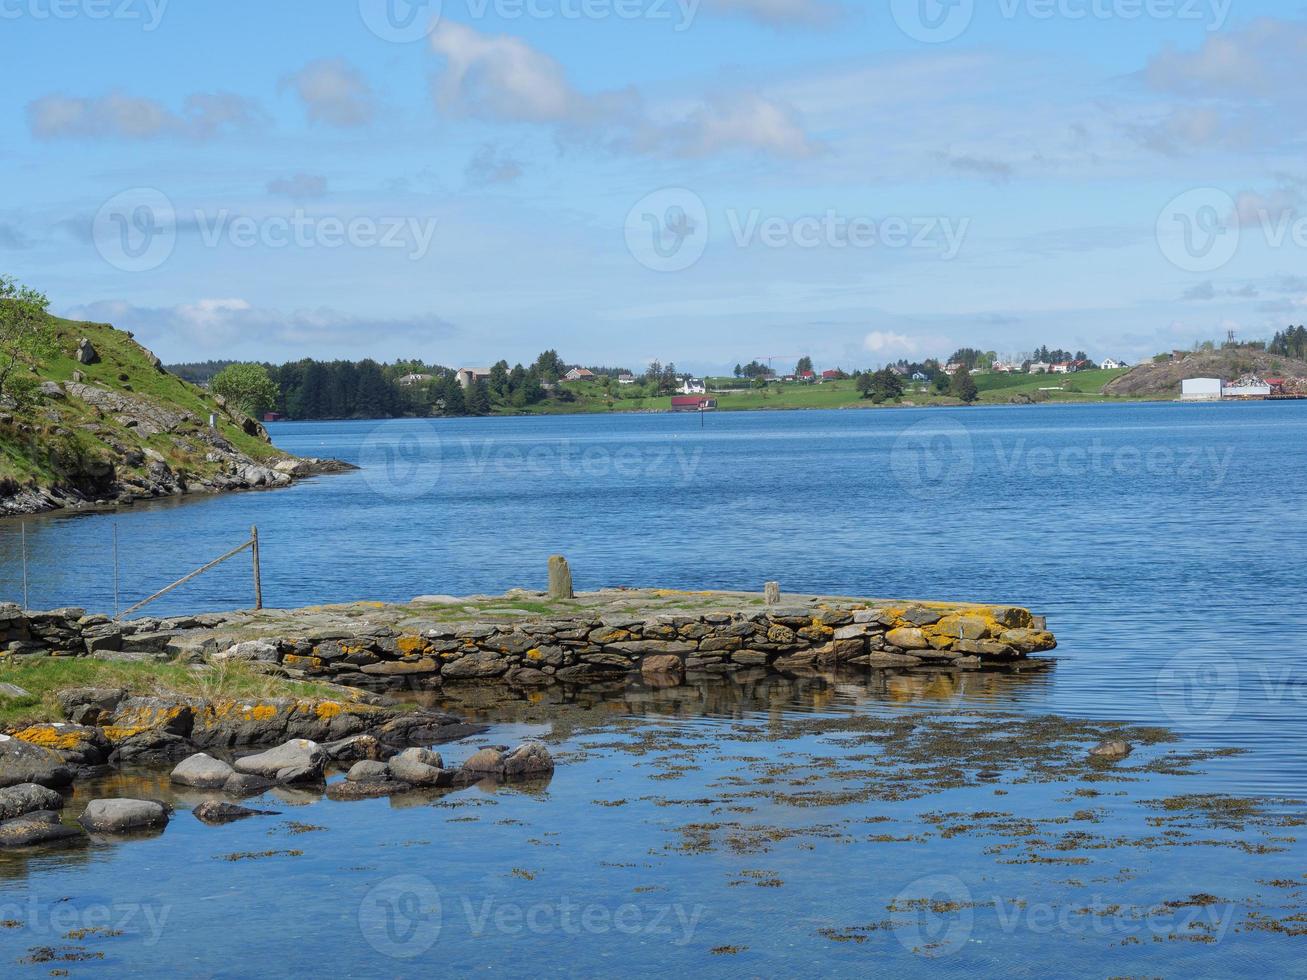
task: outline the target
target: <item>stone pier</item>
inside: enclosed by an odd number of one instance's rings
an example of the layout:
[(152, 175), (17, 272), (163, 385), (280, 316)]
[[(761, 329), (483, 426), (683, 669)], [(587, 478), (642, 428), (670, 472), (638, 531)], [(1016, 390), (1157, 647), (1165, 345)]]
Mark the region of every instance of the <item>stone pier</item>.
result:
[(565, 598), (517, 589), (500, 596), (420, 596), (403, 605), (365, 602), (287, 610), (246, 611), (118, 622), (74, 608), (36, 613), (0, 605), (0, 632), (5, 638), (3, 657), (82, 656), (127, 660), (252, 661), (272, 673), (374, 690), (437, 688), (455, 684), (507, 684), (518, 688), (649, 679), (663, 685), (694, 675), (727, 675), (750, 669), (792, 674), (831, 669), (1004, 668), (1057, 645), (1041, 617), (1015, 605), (872, 599), (858, 597), (640, 589), (606, 589)]

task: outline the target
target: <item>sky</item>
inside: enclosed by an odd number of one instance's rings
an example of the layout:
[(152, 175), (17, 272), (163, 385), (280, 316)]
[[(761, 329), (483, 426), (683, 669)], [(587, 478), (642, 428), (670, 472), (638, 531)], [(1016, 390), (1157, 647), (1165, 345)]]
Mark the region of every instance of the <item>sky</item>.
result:
[(0, 0), (0, 271), (46, 292), (56, 313), (128, 328), (166, 360), (407, 357), (448, 365), (527, 362), (549, 347), (573, 363), (641, 368), (653, 358), (706, 374), (757, 358), (853, 369), (973, 347), (1019, 356), (1043, 344), (1131, 362), (1203, 339), (1260, 338), (1307, 318), (1306, 122), (1307, 5), (1253, 0), (277, 0)]

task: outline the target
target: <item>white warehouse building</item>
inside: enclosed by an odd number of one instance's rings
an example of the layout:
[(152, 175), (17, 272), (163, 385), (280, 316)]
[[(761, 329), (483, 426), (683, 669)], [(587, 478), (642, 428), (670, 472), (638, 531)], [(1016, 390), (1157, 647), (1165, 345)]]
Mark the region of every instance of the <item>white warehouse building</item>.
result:
[(1219, 401), (1222, 396), (1223, 383), (1221, 379), (1215, 378), (1195, 378), (1182, 380), (1181, 401)]

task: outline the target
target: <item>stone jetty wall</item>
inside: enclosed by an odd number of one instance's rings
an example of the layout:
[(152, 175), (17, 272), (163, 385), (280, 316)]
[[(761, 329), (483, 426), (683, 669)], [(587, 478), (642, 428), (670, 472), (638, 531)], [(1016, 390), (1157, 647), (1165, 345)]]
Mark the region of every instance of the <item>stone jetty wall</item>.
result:
[(628, 676), (658, 678), (663, 684), (690, 675), (728, 674), (749, 669), (789, 673), (834, 668), (908, 668), (949, 665), (966, 669), (1003, 666), (1057, 645), (1041, 618), (1021, 607), (805, 597), (767, 606), (760, 596), (732, 593), (607, 590), (553, 603), (543, 594), (517, 590), (502, 597), (424, 597), (404, 606), (369, 603), (301, 610), (236, 613), (122, 623), (74, 609), (24, 613), (15, 606), (0, 606), (0, 633), (5, 639), (3, 656), (93, 656), (111, 659), (245, 660), (264, 663), (271, 672), (368, 689), (431, 688), (460, 683), (505, 684), (521, 687), (602, 682)]

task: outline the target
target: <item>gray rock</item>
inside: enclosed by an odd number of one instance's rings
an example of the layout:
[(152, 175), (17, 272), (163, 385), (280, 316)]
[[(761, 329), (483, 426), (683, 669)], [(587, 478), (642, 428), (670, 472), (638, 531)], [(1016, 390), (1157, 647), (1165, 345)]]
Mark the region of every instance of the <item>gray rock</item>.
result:
[(779, 582), (773, 581), (767, 581), (764, 586), (764, 595), (765, 601), (768, 606), (777, 606), (781, 601), (781, 592)]
[(209, 800), (197, 805), (192, 812), (196, 818), (207, 824), (221, 824), (258, 815), (279, 815), (278, 811), (254, 809), (226, 802)]
[(213, 655), (212, 659), (216, 661), (235, 661), (276, 663), (279, 659), (279, 652), (277, 646), (262, 640), (254, 640), (238, 643)]
[(1129, 743), (1123, 740), (1106, 740), (1090, 749), (1089, 754), (1091, 758), (1103, 761), (1115, 761), (1126, 757), (1132, 752), (1133, 748)]
[(497, 749), (488, 747), (480, 750), (473, 754), (463, 765), (464, 770), (471, 773), (497, 776), (503, 774), (504, 768), (504, 755)]
[(0, 697), (9, 698), (19, 698), (32, 697), (31, 693), (16, 685), (9, 683), (0, 683)]
[(78, 821), (86, 830), (95, 833), (121, 833), (158, 828), (166, 825), (169, 817), (167, 808), (160, 802), (149, 800), (121, 799), (100, 799), (90, 801)]
[(59, 692), (56, 696), (65, 715), (72, 722), (85, 725), (102, 725), (109, 721), (119, 706), (129, 695), (125, 688), (110, 688), (88, 687), (66, 689)]
[(352, 781), (348, 779), (330, 784), (325, 791), (329, 799), (340, 801), (351, 801), (383, 797), (413, 790), (410, 784), (391, 779), (384, 780)]
[(476, 653), (467, 655), (445, 665), (441, 670), (442, 677), (446, 679), (475, 679), (500, 676), (513, 665), (513, 660), (506, 656), (490, 652), (479, 651)]
[(377, 739), (370, 735), (356, 735), (324, 744), (322, 746), (332, 760), (341, 761), (378, 760), (381, 756), (381, 746)]
[(28, 743), (7, 735), (0, 735), (0, 788), (32, 783), (48, 787), (66, 786), (74, 779), (74, 772), (59, 753), (47, 748)]
[(276, 785), (275, 781), (259, 775), (242, 773), (233, 773), (222, 787), (223, 792), (231, 796), (244, 797), (260, 794), (272, 788)]
[(549, 598), (554, 600), (575, 598), (572, 576), (566, 558), (561, 555), (553, 555), (548, 558), (548, 577), (549, 581), (548, 594)]
[(531, 741), (522, 744), (503, 757), (503, 771), (507, 778), (525, 778), (545, 775), (554, 772), (554, 763), (548, 749), (540, 742)]
[(310, 780), (321, 780), (328, 755), (317, 742), (306, 739), (295, 739), (273, 749), (237, 760), (234, 767), (237, 772), (248, 773), (283, 782), (290, 782)]
[(57, 792), (49, 788), (35, 784), (28, 783), (9, 787), (0, 791), (0, 820), (11, 820), (38, 811), (54, 811), (64, 808), (64, 798)]
[(32, 846), (83, 837), (79, 829), (61, 824), (58, 814), (43, 811), (39, 811), (0, 823), (0, 847), (7, 848)]
[(411, 748), (405, 750), (390, 760), (390, 771), (395, 779), (417, 786), (447, 786), (452, 780), (452, 774), (443, 769), (443, 760), (440, 754), (423, 748)]
[(235, 770), (227, 763), (203, 753), (196, 753), (183, 761), (171, 772), (170, 779), (172, 783), (199, 788), (222, 788)]
[(78, 343), (74, 356), (76, 361), (81, 364), (86, 365), (94, 364), (100, 362), (100, 357), (91, 342), (88, 338), (81, 338)]
[(354, 763), (347, 774), (346, 779), (352, 782), (371, 782), (385, 780), (391, 778), (391, 770), (385, 763), (371, 760), (365, 760)]

